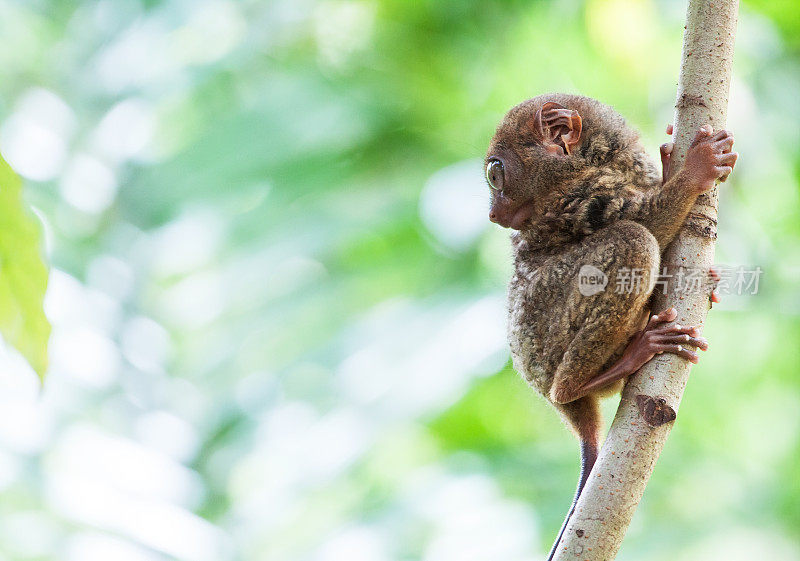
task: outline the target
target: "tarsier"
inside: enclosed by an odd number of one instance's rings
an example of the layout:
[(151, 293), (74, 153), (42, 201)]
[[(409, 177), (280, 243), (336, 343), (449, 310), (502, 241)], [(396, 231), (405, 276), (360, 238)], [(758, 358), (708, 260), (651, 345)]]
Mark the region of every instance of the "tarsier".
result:
[[(629, 376), (658, 354), (668, 352), (697, 363), (697, 350), (709, 348), (698, 327), (677, 325), (675, 309), (661, 310), (651, 316), (650, 297), (659, 272), (661, 255), (683, 224), (698, 195), (713, 188), (717, 180), (725, 180), (735, 165), (737, 154), (732, 152), (733, 136), (725, 130), (714, 133), (709, 125), (698, 130), (679, 172), (666, 181), (673, 144), (661, 145), (661, 174), (640, 143), (639, 136), (614, 109), (588, 97), (550, 93), (527, 101), (511, 109), (498, 127), (488, 150), (485, 170), (491, 193), (490, 221), (512, 229), (515, 270), (509, 286), (509, 338), (514, 366), (556, 409), (581, 442), (581, 470), (576, 496), (550, 554), (551, 559), (598, 454), (601, 423), (598, 398), (619, 392)], [(613, 286), (587, 296), (579, 285), (579, 271), (588, 264), (612, 279), (631, 270), (642, 271), (645, 282), (635, 290), (614, 290)]]

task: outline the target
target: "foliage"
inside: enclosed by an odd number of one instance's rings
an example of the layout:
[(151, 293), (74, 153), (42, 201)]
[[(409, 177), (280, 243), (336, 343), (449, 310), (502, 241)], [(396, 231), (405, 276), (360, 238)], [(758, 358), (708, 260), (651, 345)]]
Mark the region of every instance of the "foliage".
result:
[(47, 282), (47, 271), (41, 256), (40, 237), (38, 225), (23, 205), (21, 198), (21, 182), (4, 160), (0, 157), (0, 229), (3, 233), (0, 243), (0, 330), (5, 340), (16, 347), (26, 358), (42, 379), (47, 367), (47, 344), (51, 327), (42, 308)]

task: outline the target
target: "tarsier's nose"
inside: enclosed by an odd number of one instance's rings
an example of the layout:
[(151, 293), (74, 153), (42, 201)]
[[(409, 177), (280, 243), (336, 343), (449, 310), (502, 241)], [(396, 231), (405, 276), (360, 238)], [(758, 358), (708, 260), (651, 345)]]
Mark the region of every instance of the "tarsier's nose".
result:
[(502, 212), (502, 208), (500, 211), (492, 209), (489, 214), (489, 220), (505, 228), (510, 226), (510, 220), (505, 212)]

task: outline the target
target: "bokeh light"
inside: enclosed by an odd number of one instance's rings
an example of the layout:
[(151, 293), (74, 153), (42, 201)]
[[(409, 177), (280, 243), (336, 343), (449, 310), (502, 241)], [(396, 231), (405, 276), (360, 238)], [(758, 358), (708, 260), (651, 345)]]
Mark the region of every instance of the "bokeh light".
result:
[[(577, 445), (555, 415), (511, 369), (505, 336), (505, 287), (512, 259), (506, 232), (489, 222), (482, 161), (489, 138), (508, 107), (545, 91), (581, 92), (612, 104), (635, 125), (654, 154), (672, 117), (684, 19), (683, 2), (648, 0), (483, 3), (380, 0), (81, 0), (73, 2), (4, 0), (0, 10), (0, 151), (25, 182), (26, 199), (43, 224), (51, 269), (45, 308), (53, 327), (48, 378), (43, 390), (18, 352), (0, 345), (0, 560), (247, 561), (533, 560), (543, 558), (568, 506), (577, 476)], [(618, 559), (800, 559), (800, 224), (799, 173), (800, 9), (793, 2), (742, 1), (729, 115), (742, 159), (721, 197), (718, 262), (764, 269), (758, 295), (725, 297), (705, 326), (712, 347), (694, 371), (675, 426)]]

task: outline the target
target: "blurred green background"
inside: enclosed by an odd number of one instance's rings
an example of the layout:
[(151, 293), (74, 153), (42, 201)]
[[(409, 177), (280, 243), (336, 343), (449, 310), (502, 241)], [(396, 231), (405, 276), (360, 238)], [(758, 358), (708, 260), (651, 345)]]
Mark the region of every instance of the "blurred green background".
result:
[[(611, 103), (639, 129), (654, 154), (672, 117), (686, 3), (664, 0), (510, 1), (290, 0), (266, 1), (190, 0), (0, 1), (0, 151), (25, 181), (27, 199), (44, 225), (51, 272), (45, 310), (53, 324), (50, 376), (40, 396), (35, 375), (15, 351), (3, 349), (0, 363), (0, 560), (135, 561), (339, 561), (517, 561), (542, 559), (562, 521), (577, 479), (577, 444), (547, 405), (511, 370), (505, 340), (504, 291), (510, 272), (508, 233), (489, 223), (481, 160), (495, 126), (509, 106), (545, 91), (578, 92)], [(717, 262), (763, 268), (758, 295), (725, 296), (705, 326), (712, 347), (694, 370), (676, 424), (619, 555), (619, 560), (800, 559), (800, 200), (800, 8), (796, 1), (747, 0), (741, 5), (729, 118), (742, 158), (722, 191)]]

